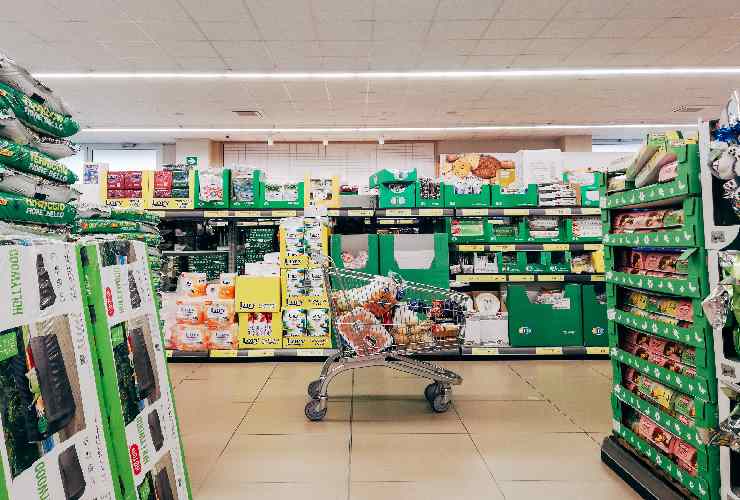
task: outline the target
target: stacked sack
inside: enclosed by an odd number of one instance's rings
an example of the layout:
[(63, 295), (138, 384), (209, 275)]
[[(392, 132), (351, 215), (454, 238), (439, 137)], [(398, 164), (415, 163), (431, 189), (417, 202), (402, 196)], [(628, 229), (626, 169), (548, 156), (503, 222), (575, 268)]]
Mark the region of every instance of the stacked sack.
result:
[(109, 239), (142, 241), (146, 244), (152, 285), (155, 293), (159, 294), (160, 290), (162, 266), (162, 258), (160, 249), (161, 237), (158, 229), (159, 217), (153, 213), (136, 209), (121, 209), (104, 206), (78, 203), (76, 207), (76, 217), (72, 226), (72, 237), (76, 239), (91, 240)]
[(70, 116), (69, 110), (61, 99), (11, 59), (0, 53), (0, 220), (9, 221), (23, 225), (39, 225), (49, 229), (53, 227), (63, 229), (74, 221), (75, 210), (69, 203), (79, 197), (79, 193), (70, 186), (77, 181), (77, 176), (57, 160), (74, 154), (78, 150), (66, 138), (78, 132), (79, 126)]

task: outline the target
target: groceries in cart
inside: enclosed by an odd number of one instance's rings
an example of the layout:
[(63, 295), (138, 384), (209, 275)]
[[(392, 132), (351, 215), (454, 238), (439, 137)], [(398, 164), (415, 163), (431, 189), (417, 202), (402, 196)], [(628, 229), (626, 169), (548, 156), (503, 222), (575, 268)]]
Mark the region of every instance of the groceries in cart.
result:
[(408, 351), (418, 351), (431, 350), (444, 344), (456, 344), (461, 332), (461, 321), (464, 311), (463, 305), (455, 300), (440, 298), (415, 298), (413, 290), (409, 290), (406, 283), (397, 275), (392, 274), (388, 276), (375, 276), (366, 284), (350, 288), (337, 290), (334, 283), (331, 298), (337, 314), (335, 323), (342, 340), (360, 356), (370, 355), (392, 349)]

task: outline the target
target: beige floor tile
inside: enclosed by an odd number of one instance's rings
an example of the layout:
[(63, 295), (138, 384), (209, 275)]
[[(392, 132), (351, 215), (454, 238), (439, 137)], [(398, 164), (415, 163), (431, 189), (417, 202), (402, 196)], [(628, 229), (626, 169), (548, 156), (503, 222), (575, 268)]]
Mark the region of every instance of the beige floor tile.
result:
[(192, 380), (188, 379), (184, 380), (178, 386), (175, 394), (175, 398), (179, 398), (181, 394), (190, 394), (196, 397), (201, 405), (207, 405), (216, 402), (250, 402), (256, 399), (259, 392), (266, 383), (266, 379), (252, 378), (248, 378), (240, 379), (236, 377), (231, 377), (224, 379), (204, 379)]
[(380, 380), (403, 379), (419, 379), (418, 376), (383, 366), (372, 366), (353, 370), (356, 384), (368, 384)]
[(605, 438), (611, 434), (610, 432), (606, 433), (597, 433), (589, 432), (588, 435), (595, 443), (600, 449), (602, 447), (601, 446)]
[(207, 481), (225, 482), (234, 481), (236, 477), (245, 482), (284, 482), (288, 480), (296, 482), (315, 482), (318, 478), (335, 480), (347, 477), (349, 460), (349, 436), (338, 433), (330, 434), (262, 435), (252, 435), (238, 434), (233, 437), (208, 476)]
[(509, 363), (512, 369), (524, 378), (528, 380), (534, 380), (558, 382), (569, 379), (578, 378), (594, 378), (598, 376), (587, 368), (583, 361), (577, 360), (538, 359), (536, 360), (528, 360), (512, 361)]
[[(258, 401), (272, 401), (286, 399), (304, 398), (308, 401), (307, 388), (308, 384), (313, 379), (289, 378), (273, 378), (271, 377), (260, 391)], [(348, 376), (342, 376), (333, 379), (328, 388), (328, 394), (330, 398), (344, 400), (350, 399), (352, 394), (352, 379)]]
[[(310, 381), (316, 379), (320, 374), (323, 363), (321, 362), (287, 362), (285, 363), (279, 363), (271, 375), (271, 378), (290, 379), (295, 378), (299, 378), (302, 380)], [(343, 374), (339, 377), (348, 376)], [(350, 371), (347, 375), (351, 375)]]
[(386, 376), (359, 378), (359, 370), (355, 380), (353, 391), (354, 398), (366, 398), (370, 399), (387, 398), (395, 399), (404, 398), (420, 400), (424, 400), (424, 389), (431, 381), (417, 377), (402, 377), (392, 378)]
[(186, 378), (196, 380), (213, 379), (213, 380), (238, 382), (242, 380), (251, 380), (264, 381), (270, 376), (275, 369), (275, 363), (219, 363), (203, 364)]
[(593, 441), (584, 433), (516, 433), (512, 434), (472, 435), (496, 481), (605, 481), (609, 479), (611, 472), (600, 460), (600, 455), (593, 445)]
[(545, 401), (456, 401), (455, 407), (465, 425), (471, 434), (479, 434), (483, 435), (508, 433), (577, 432), (581, 431), (568, 417), (561, 414), (552, 405)]
[(364, 433), (381, 434), (400, 434), (467, 433), (465, 429), (453, 408), (444, 413), (436, 413), (432, 411), (428, 402), (423, 399), (379, 399), (357, 398), (353, 404), (352, 427), (353, 435)]
[(529, 384), (518, 375), (514, 373), (507, 373), (503, 372), (499, 373), (494, 373), (487, 375), (483, 375), (466, 378), (461, 385), (453, 387), (453, 400), (541, 400), (542, 396)]
[(577, 408), (571, 407), (563, 408), (563, 410), (576, 424), (580, 429), (587, 432), (608, 433), (612, 428), (612, 410), (609, 403), (599, 403), (601, 404)]
[(485, 361), (475, 360), (469, 361), (447, 361), (437, 362), (437, 364), (443, 367), (456, 372), (461, 375), (465, 380), (480, 377), (492, 378), (498, 375), (510, 375), (515, 373), (508, 361), (499, 360)]
[(175, 388), (181, 381), (190, 376), (201, 366), (201, 364), (189, 363), (170, 363), (168, 366), (169, 375), (171, 383)]
[(392, 482), (355, 482), (350, 484), (350, 500), (375, 500), (382, 499), (417, 500), (505, 500), (495, 483), (491, 479), (487, 481), (474, 482), (454, 481)]
[(231, 437), (231, 433), (205, 432), (201, 433), (192, 433), (187, 436), (182, 436), (182, 442), (192, 490), (195, 491), (202, 486), (208, 474), (227, 444)]
[(368, 434), (357, 434), (352, 437), (351, 481), (412, 481), (425, 482), (445, 478), (452, 478), (465, 482), (484, 482), (489, 480), (490, 475), (469, 436), (450, 434), (428, 435), (391, 435), (383, 436)]
[(504, 481), (500, 482), (507, 500), (529, 500), (542, 497), (543, 492), (547, 492), (546, 498), (553, 500), (628, 500), (640, 498), (628, 485), (616, 477), (610, 481), (588, 482), (560, 481)]
[(246, 417), (237, 430), (238, 434), (311, 434), (342, 433), (349, 436), (350, 428), (350, 412), (351, 402), (347, 400), (329, 400), (327, 416), (321, 422), (311, 422), (305, 417), (304, 410), (307, 400), (306, 396), (280, 399), (271, 399), (254, 402)]
[(207, 484), (194, 496), (195, 500), (332, 500), (345, 500), (347, 496), (347, 487), (346, 482), (336, 481), (324, 481), (313, 483), (275, 482), (240, 482), (236, 480), (219, 483), (209, 480)]
[(613, 369), (612, 364), (610, 360), (585, 360), (584, 363), (587, 367), (611, 380), (613, 377)]
[(569, 402), (590, 402), (608, 400), (612, 387), (611, 381), (603, 377), (597, 375), (593, 378), (585, 379), (571, 379), (564, 381), (550, 381), (540, 380), (532, 381), (533, 386), (548, 399)]
[(208, 432), (226, 432), (233, 433), (247, 413), (250, 407), (251, 403), (210, 403), (205, 412), (202, 404), (199, 405), (194, 402), (188, 402), (187, 406), (178, 403), (177, 409), (181, 435), (186, 436), (190, 434)]

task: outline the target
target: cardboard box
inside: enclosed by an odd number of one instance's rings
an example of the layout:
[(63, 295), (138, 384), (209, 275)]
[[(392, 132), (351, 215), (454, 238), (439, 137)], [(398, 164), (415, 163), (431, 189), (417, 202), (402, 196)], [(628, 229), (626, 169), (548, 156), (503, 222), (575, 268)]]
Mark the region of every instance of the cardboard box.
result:
[(416, 169), (402, 170), (383, 169), (370, 176), (368, 184), (370, 188), (375, 188), (381, 186), (382, 184), (395, 183), (414, 183), (417, 179), (417, 173)]
[(304, 179), (304, 189), (305, 193), (304, 208), (313, 205), (319, 207), (336, 208), (340, 207), (340, 184), (338, 176), (333, 176), (329, 178), (316, 178), (306, 175)]
[(380, 274), (385, 275), (392, 271), (397, 273), (407, 280), (447, 289), (449, 288), (449, 253), (448, 238), (446, 233), (436, 233), (432, 234), (379, 234)]
[[(335, 266), (339, 268), (345, 268), (369, 274), (379, 274), (379, 263), (378, 236), (374, 234), (344, 235), (339, 235), (335, 234), (331, 236), (331, 256)], [(366, 252), (367, 256), (367, 260), (364, 266), (360, 267), (347, 267), (342, 257), (345, 252), (354, 258), (362, 252)]]
[[(569, 346), (583, 346), (581, 289), (579, 285), (573, 284), (566, 284), (562, 288), (565, 292), (565, 299), (559, 304), (542, 304), (534, 303), (527, 294), (528, 287), (524, 285), (508, 285), (507, 308), (509, 312), (509, 339), (513, 347), (546, 347)], [(537, 291), (540, 287), (531, 287), (532, 291)]]
[[(234, 209), (249, 209), (260, 208), (263, 206), (264, 192), (264, 176), (262, 171), (258, 169), (252, 170), (250, 176), (242, 178), (238, 169), (232, 169), (230, 176), (230, 185), (229, 208)], [(246, 187), (241, 184), (250, 184), (246, 181), (251, 176), (251, 187), (252, 201), (247, 201), (242, 198), (241, 190)], [(239, 184), (239, 189), (235, 188)], [(249, 188), (244, 191), (249, 192)]]
[(251, 312), (276, 312), (280, 311), (281, 305), (281, 283), (280, 276), (271, 276), (267, 277), (253, 276), (236, 276), (235, 293), (236, 311), (240, 313)]
[[(265, 182), (262, 186), (262, 207), (270, 209), (297, 209), (304, 208), (305, 190), (304, 181), (299, 182), (275, 183)], [(275, 187), (295, 184), (296, 197), (284, 195), (282, 188), (275, 190)]]
[(282, 321), (280, 312), (258, 312), (254, 313), (238, 313), (239, 326), (238, 331), (238, 349), (276, 349), (282, 347)]
[[(437, 179), (420, 180), (422, 179), (416, 181), (416, 207), (444, 207), (444, 197), (445, 193), (444, 188), (444, 182)], [(435, 198), (426, 198), (422, 197), (422, 183), (429, 182), (431, 181), (439, 183), (439, 196)]]
[(491, 207), (491, 185), (487, 183), (482, 184), (480, 193), (476, 194), (460, 194), (456, 193), (454, 184), (449, 183), (445, 183), (443, 187), (444, 189), (444, 206), (450, 208), (463, 208), (486, 207)]
[(536, 184), (528, 184), (524, 189), (516, 188), (503, 188), (499, 185), (495, 185), (491, 186), (491, 201), (490, 206), (497, 208), (505, 208), (536, 207), (538, 204), (538, 188)]
[[(130, 186), (132, 182), (125, 177), (126, 172), (109, 172), (107, 167), (99, 168), (100, 184), (100, 198), (104, 204), (111, 207), (141, 209), (148, 208), (148, 201), (152, 193), (152, 171), (140, 171), (140, 188), (134, 189), (129, 189), (125, 187), (127, 181)], [(132, 194), (137, 194), (139, 197), (127, 197)]]
[(378, 207), (382, 209), (397, 208), (412, 208), (416, 206), (416, 187), (415, 183), (402, 183), (383, 184), (379, 184), (379, 190)]
[(322, 308), (329, 307), (328, 298), (324, 284), (324, 272), (321, 267), (308, 269), (281, 269), (281, 276), (280, 276), (282, 295), (282, 304), (283, 308)]
[(197, 169), (195, 172), (195, 199), (194, 204), (195, 208), (214, 209), (228, 209), (229, 207), (230, 190), (231, 182), (231, 170), (224, 168), (221, 173), (223, 196), (220, 200), (204, 201), (201, 199), (200, 188), (200, 173)]
[[(605, 347), (609, 345), (608, 332), (607, 307), (606, 301), (605, 288), (605, 284), (598, 284), (592, 285), (584, 284), (581, 289), (582, 293), (583, 329), (584, 345), (590, 347)], [(602, 300), (597, 299), (599, 295), (603, 296)]]
[[(306, 268), (318, 265), (320, 263), (313, 262), (307, 253), (298, 253), (298, 250), (302, 252), (307, 252), (305, 248), (300, 249), (289, 249), (287, 245), (286, 230), (282, 226), (279, 230), (280, 264), (281, 268)], [(323, 255), (329, 255), (329, 250), (328, 239), (329, 233), (328, 228), (323, 224), (322, 229), (320, 246), (321, 245), (320, 253)]]
[(301, 349), (328, 349), (332, 348), (332, 336), (309, 336), (284, 336), (282, 348)]

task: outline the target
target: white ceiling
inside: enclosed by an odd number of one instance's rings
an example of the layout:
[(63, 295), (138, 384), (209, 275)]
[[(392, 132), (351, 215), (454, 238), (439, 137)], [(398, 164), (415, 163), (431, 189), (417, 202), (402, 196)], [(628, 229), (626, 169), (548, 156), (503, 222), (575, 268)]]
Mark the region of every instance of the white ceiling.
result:
[[(4, 4), (0, 27), (0, 48), (35, 72), (236, 71), (389, 71), (575, 67), (732, 66), (740, 59), (740, 1), (734, 0), (462, 0), (34, 0)], [(47, 82), (73, 106), (83, 127), (201, 127), (448, 126), (482, 124), (692, 122), (698, 115), (671, 112), (674, 106), (684, 104), (705, 106), (702, 116), (714, 116), (729, 91), (739, 85), (731, 76), (682, 78), (632, 77), (628, 78), (429, 81), (312, 81), (56, 80)], [(264, 119), (237, 118), (232, 109), (260, 109)], [(177, 134), (136, 136), (136, 140), (171, 140)], [(129, 140), (129, 136), (97, 134), (93, 140)]]

